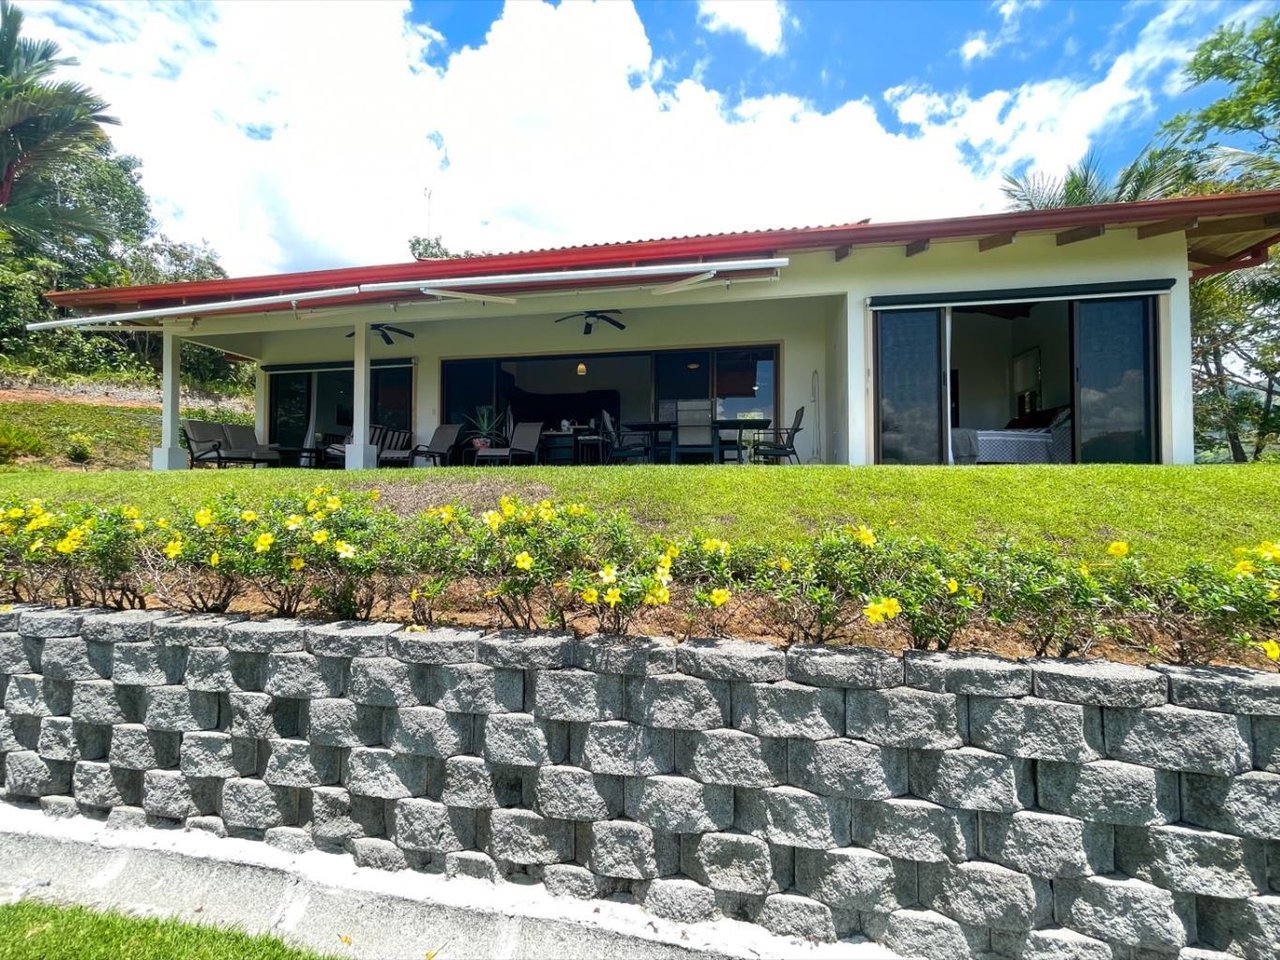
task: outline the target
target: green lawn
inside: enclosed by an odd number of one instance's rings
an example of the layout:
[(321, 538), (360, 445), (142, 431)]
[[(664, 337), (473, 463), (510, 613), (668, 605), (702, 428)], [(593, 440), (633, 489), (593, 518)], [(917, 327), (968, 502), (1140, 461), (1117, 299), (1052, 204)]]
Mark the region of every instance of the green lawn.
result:
[(1113, 539), (1129, 540), (1136, 553), (1168, 568), (1194, 558), (1225, 559), (1236, 546), (1280, 539), (1280, 466), (1187, 466), (969, 467), (965, 468), (661, 466), (383, 470), (345, 473), (295, 470), (209, 470), (162, 474), (127, 472), (13, 472), (0, 474), (0, 499), (9, 496), (136, 503), (154, 512), (173, 503), (187, 509), (229, 487), (249, 498), (326, 483), (339, 488), (382, 488), (389, 504), (405, 512), (448, 501), (491, 505), (501, 493), (581, 501), (599, 509), (627, 508), (646, 528), (697, 531), (730, 539), (781, 542), (795, 540), (831, 521), (854, 521), (951, 542), (1009, 536), (1029, 543), (1050, 542), (1079, 557), (1094, 557)]
[(143, 919), (73, 907), (62, 907), (27, 900), (0, 906), (0, 960), (194, 960), (319, 960), (319, 954), (290, 947), (274, 937), (254, 936), (222, 928), (188, 924), (170, 919)]

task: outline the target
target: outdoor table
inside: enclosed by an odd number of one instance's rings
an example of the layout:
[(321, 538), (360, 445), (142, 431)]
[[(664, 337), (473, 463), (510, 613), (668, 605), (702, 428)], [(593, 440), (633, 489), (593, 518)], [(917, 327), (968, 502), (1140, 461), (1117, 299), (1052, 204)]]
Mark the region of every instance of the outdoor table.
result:
[(665, 431), (671, 432), (669, 462), (676, 463), (676, 432), (677, 422), (670, 420), (655, 420), (653, 421), (642, 421), (628, 422), (623, 425), (626, 430), (647, 434), (649, 438), (650, 462), (657, 462), (658, 435)]
[(297, 458), (297, 465), (301, 468), (315, 468), (321, 465), (321, 458), (326, 448), (313, 446), (276, 446), (272, 448), (282, 454), (282, 460), (284, 455)]
[(736, 447), (738, 451), (738, 460), (739, 464), (748, 462), (743, 458), (743, 435), (746, 430), (765, 430), (769, 428), (772, 421), (768, 418), (725, 418), (712, 420), (713, 432), (713, 463), (720, 463), (722, 452), (721, 430), (736, 430), (737, 434)]

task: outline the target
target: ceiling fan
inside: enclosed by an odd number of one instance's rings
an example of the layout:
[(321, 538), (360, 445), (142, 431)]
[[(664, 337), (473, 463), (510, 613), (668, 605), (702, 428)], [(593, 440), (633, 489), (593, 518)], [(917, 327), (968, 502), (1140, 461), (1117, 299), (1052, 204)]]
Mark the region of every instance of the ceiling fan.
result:
[(588, 310), (557, 318), (556, 323), (581, 317), (584, 321), (583, 334), (588, 335), (592, 334), (593, 324), (597, 322), (605, 322), (620, 330), (626, 330), (625, 325), (609, 314), (620, 314), (621, 310)]
[[(377, 333), (381, 336), (384, 343), (389, 346), (393, 344), (393, 335), (400, 335), (410, 339), (414, 339), (416, 335), (412, 332), (403, 328), (385, 323), (370, 323), (369, 330)], [(346, 338), (354, 338), (355, 332), (353, 331), (346, 334)]]

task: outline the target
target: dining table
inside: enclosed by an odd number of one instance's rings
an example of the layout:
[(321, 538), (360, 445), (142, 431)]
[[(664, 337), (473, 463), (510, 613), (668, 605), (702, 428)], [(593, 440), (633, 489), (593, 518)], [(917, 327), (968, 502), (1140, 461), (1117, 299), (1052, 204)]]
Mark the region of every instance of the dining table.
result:
[(749, 462), (743, 455), (743, 435), (747, 430), (758, 431), (767, 430), (773, 421), (769, 418), (753, 417), (737, 417), (735, 418), (721, 418), (712, 420), (713, 432), (713, 463), (722, 463), (723, 445), (721, 435), (723, 430), (736, 431), (737, 436), (735, 447), (737, 451), (739, 465)]
[(651, 420), (647, 421), (629, 421), (622, 425), (627, 431), (648, 434), (649, 462), (657, 463), (657, 453), (659, 442), (659, 433), (670, 432), (669, 451), (669, 462), (676, 463), (676, 434), (677, 422), (673, 420)]

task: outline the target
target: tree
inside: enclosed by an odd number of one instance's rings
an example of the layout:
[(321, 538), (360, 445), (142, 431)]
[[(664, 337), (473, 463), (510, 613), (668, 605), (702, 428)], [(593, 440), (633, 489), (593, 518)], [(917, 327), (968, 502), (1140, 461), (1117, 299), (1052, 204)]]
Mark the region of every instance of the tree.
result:
[(88, 209), (63, 194), (58, 179), (61, 168), (81, 151), (99, 145), (106, 138), (101, 126), (117, 122), (105, 114), (107, 104), (81, 84), (51, 79), (56, 69), (75, 62), (61, 57), (56, 43), (21, 36), (23, 13), (6, 0), (0, 0), (0, 228), (21, 246), (40, 249), (67, 235), (109, 237), (108, 228)]
[(1201, 175), (1196, 156), (1171, 146), (1147, 148), (1113, 180), (1106, 176), (1097, 157), (1091, 154), (1072, 166), (1059, 178), (1040, 173), (1006, 174), (1002, 191), (1015, 210), (1030, 210), (1156, 199), (1188, 192)]
[(461, 252), (453, 252), (445, 246), (440, 235), (426, 237), (415, 235), (409, 239), (410, 251), (415, 258), (420, 260), (437, 259), (451, 259), (485, 255), (487, 252), (466, 250)]

